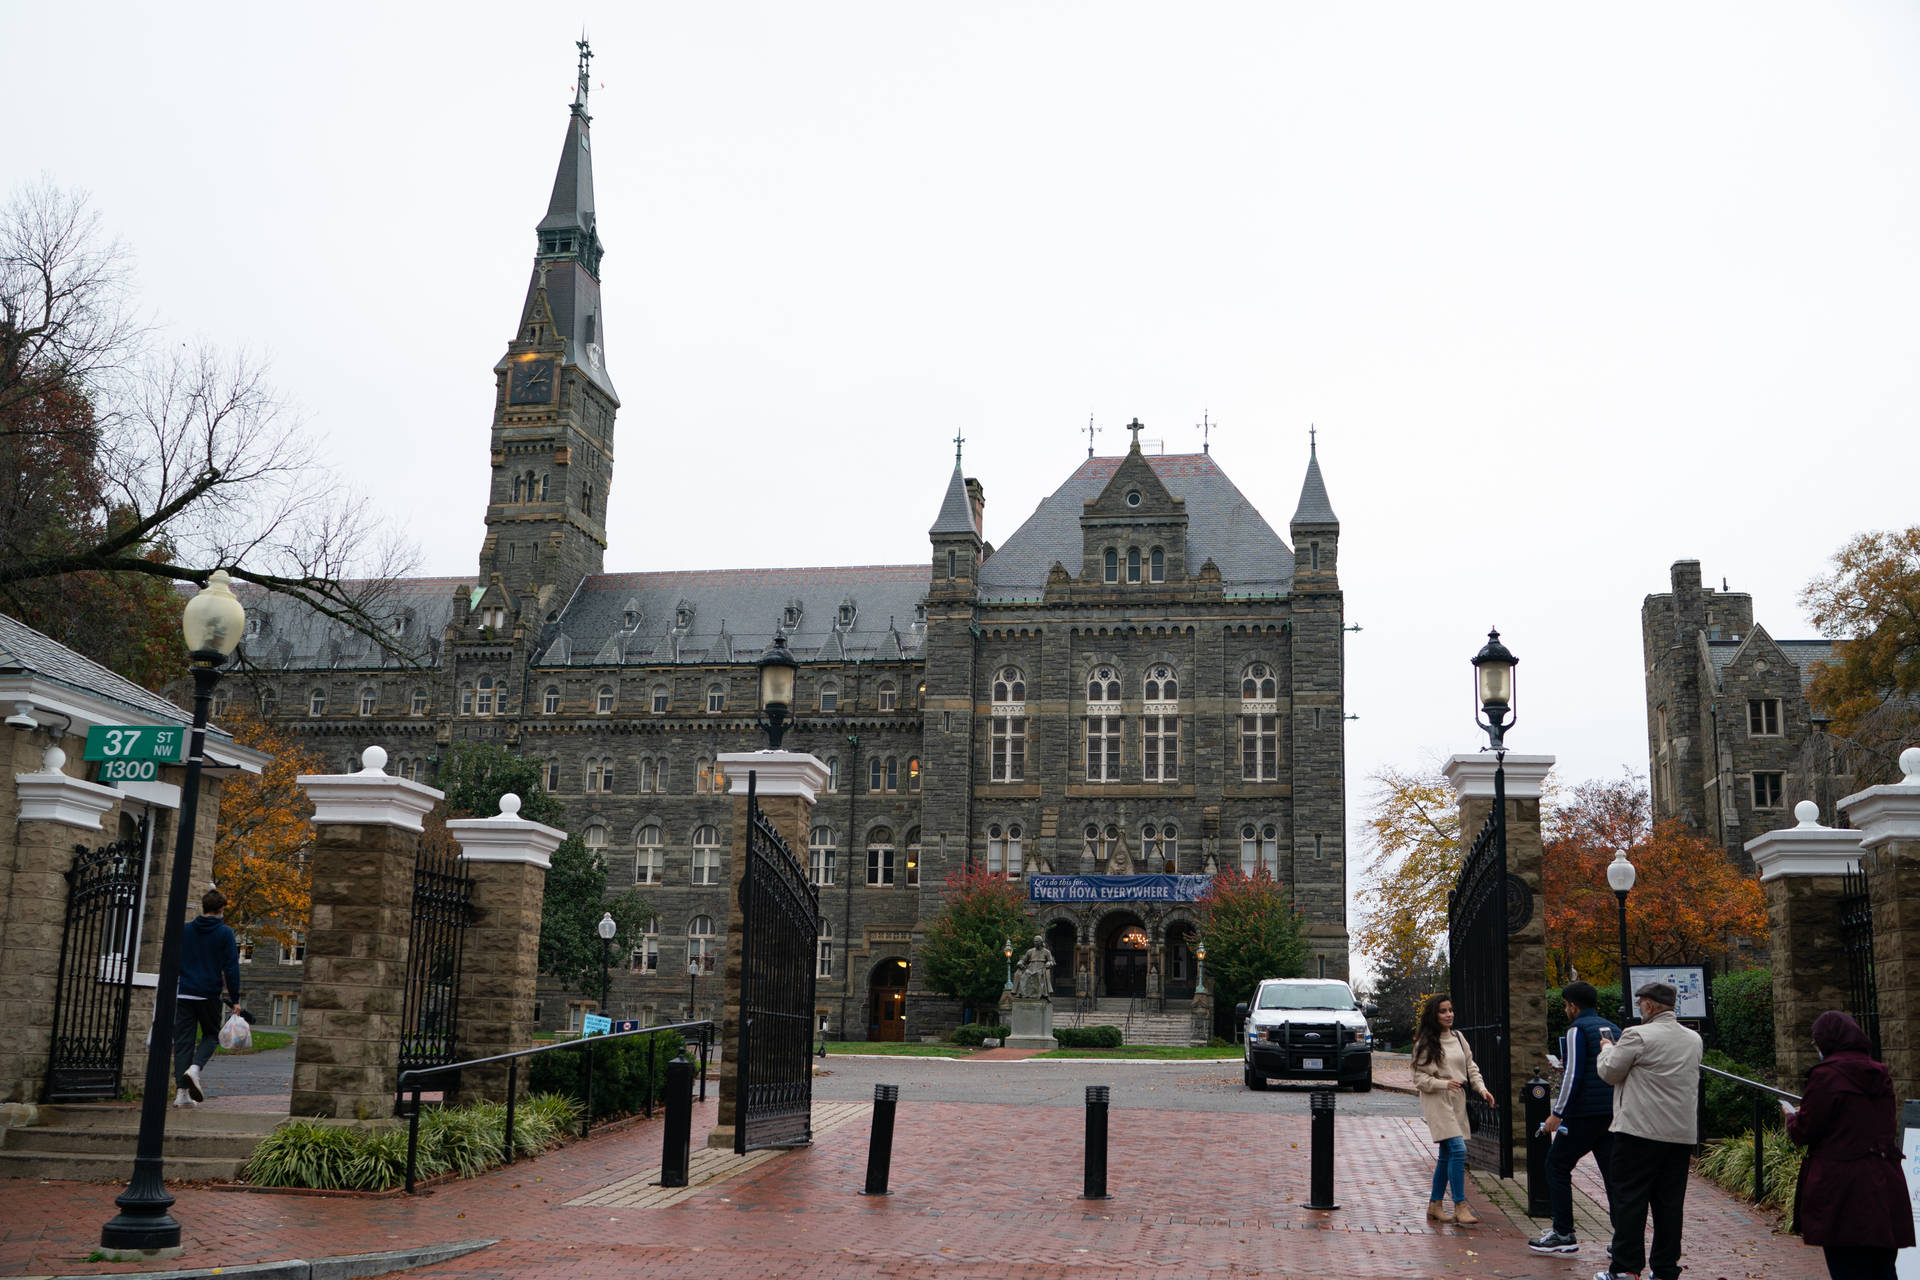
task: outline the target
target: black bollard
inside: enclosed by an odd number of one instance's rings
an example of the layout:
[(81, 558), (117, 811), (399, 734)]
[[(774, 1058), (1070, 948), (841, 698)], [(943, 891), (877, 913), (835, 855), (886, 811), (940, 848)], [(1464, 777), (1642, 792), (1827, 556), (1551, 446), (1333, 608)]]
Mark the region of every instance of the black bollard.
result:
[(1110, 1086), (1087, 1086), (1085, 1095), (1086, 1105), (1086, 1128), (1083, 1199), (1108, 1199), (1107, 1179), (1108, 1159), (1108, 1130)]
[(694, 1064), (683, 1053), (665, 1066), (664, 1121), (660, 1185), (664, 1187), (686, 1187), (689, 1175), (692, 1098)]
[(874, 1103), (870, 1135), (870, 1146), (865, 1188), (860, 1194), (874, 1196), (887, 1196), (895, 1115), (899, 1094), (899, 1085), (876, 1084), (874, 1091)]
[(1314, 1089), (1310, 1096), (1311, 1132), (1310, 1175), (1310, 1198), (1305, 1207), (1316, 1210), (1337, 1210), (1340, 1206), (1334, 1199), (1334, 1124), (1336, 1101), (1334, 1090)]
[(1524, 1087), (1524, 1124), (1528, 1134), (1527, 1153), (1528, 1216), (1536, 1218), (1550, 1218), (1552, 1214), (1552, 1200), (1548, 1181), (1547, 1162), (1554, 1138), (1544, 1132), (1544, 1124), (1551, 1114), (1550, 1085), (1536, 1070)]

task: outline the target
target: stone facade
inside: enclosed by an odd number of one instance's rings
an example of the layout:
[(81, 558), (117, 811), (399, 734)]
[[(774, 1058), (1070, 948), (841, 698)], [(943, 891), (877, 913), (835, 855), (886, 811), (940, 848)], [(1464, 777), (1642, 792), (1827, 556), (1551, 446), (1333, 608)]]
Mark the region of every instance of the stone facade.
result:
[(1782, 1080), (1800, 1081), (1818, 1058), (1811, 1037), (1812, 1022), (1824, 1011), (1849, 1007), (1849, 968), (1836, 924), (1836, 906), (1843, 890), (1842, 876), (1859, 866), (1861, 833), (1818, 826), (1818, 806), (1807, 800), (1796, 805), (1797, 826), (1763, 834), (1747, 844), (1748, 852), (1759, 873), (1767, 904), (1772, 975), (1776, 1063)]
[[(583, 98), (575, 109), (526, 300), (496, 376), (486, 538), (476, 576), (409, 580), (390, 589), (392, 639), (418, 661), (409, 667), (342, 629), (278, 601), (249, 600), (252, 691), (264, 712), (342, 769), (369, 742), (386, 746), (400, 775), (430, 781), (439, 755), (460, 743), (495, 742), (542, 762), (571, 829), (606, 856), (611, 890), (639, 887), (659, 924), (612, 985), (612, 1014), (664, 1021), (689, 1005), (688, 959), (705, 948), (691, 1003), (711, 1016), (722, 985), (711, 967), (726, 936), (728, 853), (738, 838), (720, 755), (759, 747), (756, 661), (778, 630), (801, 662), (789, 748), (824, 760), (831, 774), (803, 836), (822, 895), (821, 993), (835, 1035), (857, 1038), (936, 1031), (961, 1019), (960, 1008), (920, 988), (912, 960), (923, 921), (939, 909), (945, 875), (970, 863), (1028, 872), (1209, 871), (1225, 865), (1265, 866), (1290, 885), (1307, 914), (1312, 973), (1346, 977), (1343, 598), (1337, 573), (1340, 529), (1312, 454), (1288, 546), (1209, 454), (1147, 457), (1136, 439), (1124, 457), (1089, 457), (997, 549), (986, 540), (985, 489), (955, 462), (921, 564), (671, 573), (602, 573), (617, 401), (607, 369)], [(1124, 903), (1043, 911), (1063, 993), (1189, 996), (1194, 982), (1192, 913), (1182, 906)], [(564, 1027), (591, 1002), (548, 990), (540, 1021)]]
[(1721, 843), (1741, 869), (1752, 870), (1744, 845), (1759, 834), (1791, 824), (1790, 809), (1795, 800), (1814, 797), (1827, 821), (1834, 821), (1833, 800), (1846, 786), (1833, 772), (1831, 750), (1820, 752), (1822, 729), (1813, 720), (1804, 691), (1812, 665), (1830, 656), (1832, 644), (1823, 640), (1776, 641), (1754, 618), (1751, 595), (1702, 587), (1699, 561), (1681, 560), (1671, 566), (1671, 592), (1646, 596), (1641, 615), (1650, 756), (1649, 784), (1655, 821), (1675, 819)]

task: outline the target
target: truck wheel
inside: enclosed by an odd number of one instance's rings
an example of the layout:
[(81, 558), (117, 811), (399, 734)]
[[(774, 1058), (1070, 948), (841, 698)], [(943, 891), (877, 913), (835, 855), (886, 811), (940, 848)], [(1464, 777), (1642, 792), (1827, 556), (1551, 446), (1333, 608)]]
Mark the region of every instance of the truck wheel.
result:
[(1257, 1074), (1251, 1066), (1246, 1066), (1244, 1070), (1244, 1080), (1247, 1088), (1254, 1091), (1265, 1091), (1268, 1086), (1267, 1078), (1263, 1075)]

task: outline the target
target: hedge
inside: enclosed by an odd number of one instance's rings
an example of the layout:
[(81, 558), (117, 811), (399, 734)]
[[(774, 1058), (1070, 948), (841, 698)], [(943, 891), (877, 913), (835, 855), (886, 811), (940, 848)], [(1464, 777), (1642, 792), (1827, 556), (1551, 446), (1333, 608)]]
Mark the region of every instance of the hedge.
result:
[(1124, 1043), (1121, 1028), (1109, 1025), (1087, 1027), (1056, 1027), (1052, 1030), (1054, 1036), (1061, 1048), (1120, 1048)]
[(996, 1038), (1004, 1041), (1010, 1033), (1010, 1027), (1003, 1025), (989, 1025), (981, 1023), (970, 1023), (958, 1027), (948, 1039), (956, 1045), (977, 1047), (981, 1045), (986, 1038)]
[[(655, 1045), (652, 1061), (652, 1097), (657, 1103), (664, 1095), (666, 1065), (678, 1055), (685, 1042), (679, 1032), (659, 1032), (649, 1036), (630, 1036), (597, 1045), (592, 1051), (593, 1067), (592, 1105), (594, 1118), (642, 1111), (648, 1092), (649, 1042)], [(586, 1048), (570, 1050), (555, 1050), (533, 1056), (527, 1064), (527, 1086), (532, 1092), (557, 1094), (585, 1103)]]
[(1735, 1059), (1761, 1071), (1771, 1072), (1776, 1067), (1772, 976), (1768, 968), (1753, 968), (1716, 976), (1712, 985), (1715, 1018), (1719, 1041), (1718, 1047)]

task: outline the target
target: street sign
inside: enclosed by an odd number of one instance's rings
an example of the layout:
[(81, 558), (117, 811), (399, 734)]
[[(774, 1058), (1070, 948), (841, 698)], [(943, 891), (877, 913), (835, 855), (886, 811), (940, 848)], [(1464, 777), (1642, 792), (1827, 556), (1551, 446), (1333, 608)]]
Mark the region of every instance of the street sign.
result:
[(188, 732), (184, 726), (95, 726), (89, 728), (84, 757), (86, 761), (178, 763), (182, 757)]
[(603, 1015), (595, 1014), (585, 1014), (583, 1018), (582, 1037), (607, 1034), (611, 1029), (611, 1019)]
[(615, 1033), (633, 1032), (641, 1029), (640, 1020), (630, 1019), (624, 1020), (615, 1020), (612, 1025), (611, 1031)]

